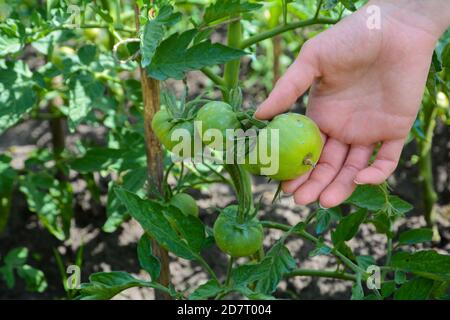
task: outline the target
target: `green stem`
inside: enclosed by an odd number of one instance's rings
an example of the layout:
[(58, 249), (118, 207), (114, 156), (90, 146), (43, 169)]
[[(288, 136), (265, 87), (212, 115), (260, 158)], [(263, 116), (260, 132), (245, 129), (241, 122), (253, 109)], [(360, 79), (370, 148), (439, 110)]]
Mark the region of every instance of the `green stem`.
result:
[[(226, 90), (224, 97), (226, 101), (229, 101), (229, 94), (230, 90), (237, 87), (239, 79), (240, 59), (236, 59), (225, 64), (224, 71), (224, 79)], [(229, 24), (228, 28), (227, 43), (229, 47), (234, 48), (239, 48), (241, 45), (242, 30), (241, 27), (241, 21), (237, 20)], [(235, 18), (239, 17), (239, 15), (235, 15), (230, 18)]]
[(213, 83), (219, 86), (224, 87), (225, 85), (225, 80), (221, 77), (214, 73), (215, 72), (210, 69), (211, 68), (205, 67), (200, 70), (213, 82)]
[(425, 125), (425, 139), (419, 141), (418, 145), (420, 151), (419, 166), (422, 188), (423, 190), (424, 214), (427, 225), (433, 229), (433, 240), (438, 241), (440, 238), (436, 223), (436, 219), (435, 204), (438, 198), (434, 186), (432, 159), (431, 149), (432, 149), (434, 130), (436, 126), (436, 119), (438, 107), (431, 103), (423, 107), (423, 122)]
[[(333, 246), (329, 244), (325, 244), (331, 248), (333, 254), (338, 258), (349, 268), (356, 273), (361, 273), (364, 279), (366, 276), (365, 270), (360, 267), (354, 263)], [(287, 231), (291, 230), (291, 227), (287, 225), (270, 221), (260, 221), (264, 228), (271, 228), (280, 230)], [(319, 239), (315, 237), (311, 234), (304, 230), (301, 230), (294, 233), (297, 235), (316, 244), (317, 245), (323, 243)]]
[(206, 270), (213, 279), (219, 283), (220, 283), (218, 278), (214, 271), (212, 269), (204, 259), (199, 255), (196, 256), (197, 260), (202, 267)]
[(229, 287), (228, 286), (230, 285), (232, 269), (233, 268), (234, 258), (232, 257), (230, 257), (228, 263), (227, 269), (227, 273), (226, 277), (225, 286)]
[(284, 277), (287, 278), (299, 276), (321, 277), (328, 278), (332, 278), (346, 280), (356, 281), (356, 276), (348, 273), (346, 273), (335, 271), (314, 270), (312, 269), (297, 269), (285, 274)]
[(246, 39), (241, 42), (239, 48), (244, 49), (254, 44), (266, 39), (271, 38), (279, 34), (295, 29), (312, 25), (317, 24), (334, 24), (338, 22), (338, 19), (320, 18), (312, 18), (312, 19), (290, 23), (284, 25), (280, 25), (270, 30), (256, 34)]

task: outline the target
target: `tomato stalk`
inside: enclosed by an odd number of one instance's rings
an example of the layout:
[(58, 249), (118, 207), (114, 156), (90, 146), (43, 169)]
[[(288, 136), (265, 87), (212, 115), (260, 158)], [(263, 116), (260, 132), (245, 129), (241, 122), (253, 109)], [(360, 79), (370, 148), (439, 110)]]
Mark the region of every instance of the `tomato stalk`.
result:
[(432, 159), (431, 150), (433, 142), (433, 135), (436, 124), (436, 118), (438, 107), (432, 103), (428, 103), (430, 104), (424, 105), (423, 112), (425, 128), (424, 127), (425, 138), (418, 142), (419, 152), (420, 152), (419, 165), (420, 175), (423, 192), (423, 200), (425, 213), (424, 214), (427, 225), (433, 229), (433, 240), (437, 242), (441, 239), (436, 224), (436, 211), (435, 204), (438, 198), (438, 197), (434, 188), (434, 183), (432, 167)]
[[(156, 188), (159, 193), (163, 195), (163, 154), (161, 146), (156, 136), (151, 127), (151, 122), (153, 117), (160, 108), (160, 82), (149, 77), (144, 68), (140, 67), (141, 84), (144, 106), (144, 126), (146, 143), (148, 178), (150, 186)], [(154, 239), (152, 242), (152, 250), (161, 263), (161, 270), (158, 282), (165, 287), (169, 287), (170, 281), (169, 256), (167, 250), (161, 247)], [(172, 297), (166, 292), (155, 291), (155, 295), (157, 299), (164, 299), (168, 300)], [(139, 30), (139, 9), (137, 4), (135, 4), (135, 9), (136, 29)]]

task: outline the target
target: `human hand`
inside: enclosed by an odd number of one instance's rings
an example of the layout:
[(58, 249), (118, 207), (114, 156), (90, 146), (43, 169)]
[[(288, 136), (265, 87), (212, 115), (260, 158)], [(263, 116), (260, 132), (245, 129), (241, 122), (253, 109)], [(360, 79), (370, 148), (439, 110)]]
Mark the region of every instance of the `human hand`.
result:
[[(444, 29), (450, 10), (442, 9), (441, 22), (436, 16), (430, 20), (430, 10), (436, 11), (438, 2), (431, 0), (425, 4), (424, 0), (408, 1), (372, 1), (331, 28), (305, 43), (297, 59), (278, 82), (269, 96), (258, 109), (255, 116), (261, 119), (269, 119), (277, 114), (285, 111), (311, 86), (306, 114), (316, 122), (323, 134), (325, 143), (320, 160), (314, 169), (301, 177), (283, 183), (283, 191), (294, 194), (295, 203), (306, 204), (319, 200), (320, 206), (328, 208), (338, 205), (351, 195), (357, 184), (380, 184), (390, 176), (397, 166), (405, 139), (416, 117), (423, 93), (435, 43)], [(378, 5), (381, 19), (380, 29), (369, 29), (366, 25), (367, 17), (366, 8), (370, 5)], [(372, 165), (367, 165), (375, 147), (380, 142), (380, 148)], [(417, 7), (424, 9), (420, 14)], [(431, 8), (423, 7), (433, 3)]]

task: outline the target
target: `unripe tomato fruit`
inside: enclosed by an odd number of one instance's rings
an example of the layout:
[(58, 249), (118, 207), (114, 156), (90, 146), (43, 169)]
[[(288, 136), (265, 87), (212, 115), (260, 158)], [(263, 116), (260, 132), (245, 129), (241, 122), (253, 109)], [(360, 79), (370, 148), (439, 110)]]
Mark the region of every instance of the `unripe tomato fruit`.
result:
[[(170, 151), (181, 141), (172, 140), (172, 133), (177, 129), (184, 129), (190, 134), (191, 144), (191, 156), (195, 155), (193, 154), (194, 141), (194, 126), (191, 121), (187, 121), (174, 122), (173, 119), (167, 110), (161, 108), (154, 116), (152, 120), (151, 127), (159, 141)], [(178, 156), (184, 157), (184, 155), (182, 154)]]
[[(253, 149), (250, 153), (259, 152), (259, 147), (262, 137), (261, 133), (264, 129), (267, 133), (267, 144), (268, 154), (274, 153), (271, 157), (279, 163), (278, 170), (275, 174), (267, 175), (274, 180), (291, 180), (309, 171), (318, 161), (323, 147), (323, 143), (319, 129), (315, 123), (309, 118), (303, 115), (292, 113), (285, 113), (277, 116), (264, 128), (259, 131), (257, 148)], [(246, 163), (244, 166), (249, 172), (259, 174), (261, 169), (269, 167), (272, 164), (261, 164), (260, 157), (255, 165)], [(271, 143), (271, 134), (273, 128), (279, 131), (279, 148), (277, 153)]]
[(238, 222), (237, 216), (238, 210), (237, 206), (233, 205), (224, 209), (215, 222), (213, 228), (214, 236), (217, 246), (224, 252), (233, 257), (242, 257), (249, 256), (257, 252), (261, 248), (263, 241), (263, 229), (260, 223), (255, 219), (241, 223)]
[(76, 53), (76, 52), (73, 48), (66, 46), (62, 46), (55, 50), (52, 55), (51, 60), (52, 63), (59, 68), (63, 68), (63, 61), (66, 57), (77, 54)]
[[(223, 143), (222, 150), (225, 150), (226, 144), (226, 129), (237, 129), (242, 127), (235, 113), (230, 105), (224, 102), (217, 101), (213, 101), (206, 104), (199, 110), (196, 117), (196, 121), (202, 122), (202, 139), (205, 144), (211, 144), (213, 141), (207, 141), (208, 139), (203, 140), (205, 132), (210, 129), (216, 129), (220, 131), (223, 137)], [(200, 132), (200, 128), (197, 128), (199, 132)]]
[(171, 198), (169, 203), (173, 206), (179, 209), (183, 214), (198, 217), (199, 213), (199, 209), (194, 198), (188, 194), (184, 193), (179, 193), (177, 194), (176, 194)]

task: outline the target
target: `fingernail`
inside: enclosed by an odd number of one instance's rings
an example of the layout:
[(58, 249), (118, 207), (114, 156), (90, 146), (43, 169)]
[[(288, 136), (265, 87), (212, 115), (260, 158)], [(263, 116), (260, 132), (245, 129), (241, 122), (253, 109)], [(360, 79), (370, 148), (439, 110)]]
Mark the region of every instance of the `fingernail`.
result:
[(319, 206), (320, 208), (325, 210), (330, 209), (324, 206), (319, 202)]
[(353, 182), (358, 185), (362, 185), (364, 184), (360, 182), (355, 179)]

